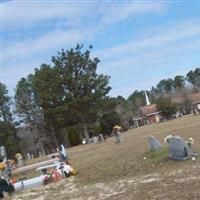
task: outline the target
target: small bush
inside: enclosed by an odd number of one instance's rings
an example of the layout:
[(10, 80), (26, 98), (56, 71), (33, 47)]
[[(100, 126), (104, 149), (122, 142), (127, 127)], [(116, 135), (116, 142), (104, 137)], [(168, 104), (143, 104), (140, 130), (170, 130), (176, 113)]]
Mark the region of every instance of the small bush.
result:
[(167, 159), (168, 157), (169, 152), (169, 148), (167, 147), (163, 147), (155, 151), (152, 151), (145, 153), (144, 157), (146, 157), (146, 159), (150, 165), (152, 162), (152, 164), (156, 164), (162, 161)]

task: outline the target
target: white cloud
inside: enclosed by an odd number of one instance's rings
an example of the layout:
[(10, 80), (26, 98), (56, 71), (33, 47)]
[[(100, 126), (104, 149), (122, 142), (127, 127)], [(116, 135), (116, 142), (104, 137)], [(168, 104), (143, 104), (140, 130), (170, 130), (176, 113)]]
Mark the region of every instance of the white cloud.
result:
[(150, 48), (146, 47), (145, 49), (139, 50), (133, 54), (129, 54), (126, 56), (122, 55), (118, 56), (113, 55), (113, 59), (102, 64), (101, 70), (105, 71), (108, 73), (110, 71), (114, 72), (120, 69), (126, 69), (127, 71), (131, 71), (132, 73), (140, 71), (141, 67), (145, 68), (145, 72), (152, 70), (151, 66), (153, 66), (153, 70), (154, 69), (164, 65), (164, 63), (168, 63), (173, 60), (175, 60), (179, 57), (182, 57), (184, 53), (188, 53), (190, 56), (189, 52), (195, 50), (200, 50), (200, 39), (198, 40), (192, 40), (170, 44), (163, 45), (162, 47), (154, 48)]
[(7, 30), (14, 29), (18, 29), (21, 27), (29, 25), (34, 26), (32, 25), (40, 21), (50, 20), (57, 19), (68, 19), (68, 23), (71, 23), (71, 19), (73, 22), (78, 18), (86, 14), (87, 12), (87, 8), (88, 4), (83, 4), (81, 5), (77, 3), (58, 2), (54, 1), (50, 2), (40, 1), (33, 2), (35, 1), (10, 1), (8, 2), (7, 2), (2, 5), (3, 17), (3, 23), (6, 29)]
[(182, 75), (184, 76), (187, 72), (193, 68), (194, 68), (194, 66), (184, 67), (184, 65), (182, 69), (174, 70), (168, 73), (163, 73), (156, 76), (152, 76), (148, 78), (141, 78), (131, 82), (130, 80), (128, 81), (122, 81), (114, 84), (112, 89), (110, 93), (110, 95), (116, 97), (119, 95), (121, 95), (126, 98), (132, 94), (136, 89), (139, 90), (150, 90), (152, 86), (156, 86), (156, 85), (160, 80), (165, 79), (170, 77), (172, 78), (178, 74), (178, 75)]
[(118, 23), (127, 19), (131, 17), (134, 17), (139, 14), (158, 12), (163, 11), (166, 7), (166, 3), (140, 2), (125, 2), (121, 3), (113, 2), (76, 2), (54, 1), (50, 2), (40, 1), (10, 1), (2, 4), (3, 18), (3, 27), (7, 30), (15, 30), (20, 28), (34, 25), (40, 22), (44, 22), (50, 20), (64, 20), (61, 22), (73, 27), (78, 26), (84, 26), (85, 23), (91, 25), (92, 22), (94, 27), (95, 25), (96, 30), (104, 29), (107, 26), (113, 24)]
[[(4, 79), (7, 85), (13, 87), (20, 78), (31, 72), (33, 68), (38, 67), (38, 63), (42, 63), (40, 55), (44, 54), (46, 55), (61, 49), (70, 47), (79, 42), (89, 43), (92, 39), (92, 44), (100, 38), (103, 46), (107, 40), (102, 39), (101, 34), (114, 27), (113, 26), (129, 20), (136, 21), (138, 16), (143, 16), (150, 13), (161, 14), (168, 8), (168, 4), (164, 2), (134, 2), (112, 3), (108, 2), (84, 3), (53, 2), (38, 1), (24, 2), (10, 1), (3, 4), (3, 20), (4, 30), (10, 33), (14, 32), (13, 37), (8, 41), (6, 41), (7, 46), (3, 46), (3, 53), (5, 66), (4, 73)], [(93, 54), (101, 58), (102, 63), (99, 69), (102, 72), (112, 76), (111, 82), (114, 87), (111, 94), (124, 94), (126, 97), (135, 86), (139, 87), (140, 83), (134, 83), (133, 79), (137, 79), (137, 77), (144, 77), (153, 70), (159, 70), (166, 67), (175, 60), (184, 59), (183, 57), (187, 52), (199, 49), (200, 43), (200, 25), (199, 21), (188, 21), (180, 23), (174, 22), (174, 25), (167, 26), (166, 24), (156, 29), (154, 25), (151, 30), (142, 26), (146, 33), (137, 32), (142, 35), (140, 35), (131, 40), (131, 34), (127, 42), (120, 45), (98, 51)], [(20, 33), (25, 35), (24, 39), (15, 37), (15, 33)], [(29, 32), (33, 31), (36, 33), (26, 35), (28, 29)], [(48, 25), (45, 23), (51, 23), (47, 30), (45, 29)], [(143, 78), (138, 79), (141, 81), (145, 84)], [(16, 62), (15, 66), (11, 64)], [(119, 38), (124, 36), (122, 34)]]
[[(104, 58), (99, 69), (101, 73), (111, 74), (111, 81), (113, 88), (111, 92), (112, 97), (120, 94), (126, 97), (132, 93), (134, 89), (150, 89), (150, 87), (154, 85), (162, 79), (162, 77), (167, 78), (180, 72), (188, 70), (192, 68), (191, 64), (198, 64), (200, 60), (195, 57), (200, 50), (200, 23), (192, 22), (186, 22), (167, 27), (162, 26), (163, 31), (149, 34), (154, 36), (152, 37), (148, 36), (144, 37), (140, 40), (134, 40), (134, 42), (124, 44), (97, 52), (95, 52), (95, 56), (99, 56), (100, 58)], [(196, 59), (191, 60), (192, 55)]]
[[(199, 37), (200, 33), (200, 25), (199, 21), (197, 22), (183, 22), (179, 24), (176, 24), (172, 26), (168, 27), (162, 27), (163, 30), (161, 30), (153, 34), (154, 36), (150, 36), (142, 38), (142, 37), (136, 39), (135, 38), (133, 42), (130, 42), (123, 44), (110, 48), (95, 52), (95, 55), (106, 58), (107, 57), (116, 57), (123, 54), (124, 55), (128, 53), (133, 53), (141, 51), (145, 49), (153, 48), (157, 48), (167, 44), (175, 42), (196, 36)], [(152, 31), (151, 34), (152, 35)]]
[(139, 2), (128, 2), (130, 3), (124, 2), (120, 4), (114, 4), (106, 9), (106, 10), (102, 19), (100, 23), (101, 23), (101, 26), (107, 26), (114, 23), (117, 23), (131, 17), (135, 17), (137, 15), (142, 13), (142, 14), (151, 12), (160, 12), (165, 10), (166, 8), (166, 4), (157, 2), (158, 3), (152, 2), (141, 2), (137, 1)]
[(37, 38), (29, 39), (19, 42), (17, 42), (9, 46), (5, 47), (3, 52), (4, 58), (7, 62), (10, 59), (20, 58), (19, 57), (27, 59), (29, 56), (33, 56), (39, 53), (45, 52), (53, 49), (58, 50), (74, 43), (81, 42), (79, 41), (83, 40), (84, 34), (76, 31), (74, 30), (68, 31), (58, 30), (54, 30), (54, 31), (41, 36)]
[[(64, 48), (68, 45), (72, 45), (72, 44), (93, 39), (93, 38), (98, 32), (99, 28), (105, 27), (109, 24), (119, 22), (126, 19), (131, 16), (134, 16), (139, 13), (144, 13), (148, 11), (153, 11), (151, 12), (162, 10), (165, 4), (157, 3), (140, 3), (138, 2), (129, 4), (125, 3), (121, 4), (115, 3), (101, 4), (100, 8), (97, 8), (98, 4), (75, 3), (71, 3), (61, 2), (63, 3), (55, 2), (48, 3), (42, 2), (23, 2), (11, 1), (3, 4), (4, 17), (3, 21), (7, 31), (11, 28), (17, 28), (14, 26), (21, 26), (29, 24), (33, 24), (43, 20), (52, 20), (58, 18), (58, 21), (64, 18), (71, 24), (75, 23), (75, 21), (80, 21), (76, 28), (60, 29), (55, 29), (50, 32), (45, 33), (37, 37), (27, 38), (23, 40), (14, 41), (6, 41), (7, 43), (6, 47), (3, 48), (4, 59), (8, 60), (12, 58), (20, 57), (24, 58), (41, 52), (53, 49), (57, 50), (61, 48)], [(91, 17), (95, 19), (95, 15), (100, 16), (100, 24), (96, 24), (96, 22), (88, 19)], [(82, 26), (87, 23), (83, 21), (91, 21), (92, 24), (88, 23), (88, 27)]]

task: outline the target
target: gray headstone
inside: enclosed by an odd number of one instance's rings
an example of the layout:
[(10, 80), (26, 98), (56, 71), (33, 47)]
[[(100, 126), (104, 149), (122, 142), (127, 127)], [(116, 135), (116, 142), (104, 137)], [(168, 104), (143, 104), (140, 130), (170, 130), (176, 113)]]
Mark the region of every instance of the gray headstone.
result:
[(4, 146), (0, 146), (0, 155), (3, 157), (7, 156), (6, 155), (6, 151)]
[(103, 134), (98, 134), (98, 141), (100, 144), (103, 140), (104, 142), (104, 139)]
[(154, 151), (159, 149), (162, 148), (162, 144), (153, 136), (150, 136), (148, 140), (151, 152), (152, 151)]
[(31, 158), (31, 154), (29, 153), (27, 153), (27, 159), (30, 160)]
[(120, 131), (118, 130), (117, 130), (114, 135), (115, 137), (115, 143), (118, 144), (123, 142), (123, 139)]
[(17, 167), (19, 167), (19, 168), (24, 166), (24, 160), (22, 159), (18, 159), (17, 163)]
[(95, 136), (92, 138), (94, 143), (98, 143), (98, 138)]
[(100, 134), (101, 140), (104, 141), (104, 139), (103, 134)]
[(174, 160), (185, 160), (190, 159), (193, 155), (194, 154), (192, 150), (188, 144), (182, 139), (184, 138), (176, 137), (172, 137), (168, 139), (169, 149), (169, 157)]

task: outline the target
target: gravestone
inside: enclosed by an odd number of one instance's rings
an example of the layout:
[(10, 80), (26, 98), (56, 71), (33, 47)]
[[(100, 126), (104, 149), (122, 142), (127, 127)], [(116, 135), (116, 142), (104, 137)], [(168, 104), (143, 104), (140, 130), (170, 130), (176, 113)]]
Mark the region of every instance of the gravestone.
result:
[(94, 136), (93, 138), (93, 142), (96, 143), (98, 143), (98, 137)]
[(31, 159), (31, 155), (28, 151), (27, 155), (27, 159), (30, 160)]
[(6, 155), (6, 151), (4, 146), (0, 146), (0, 155), (3, 157), (7, 156)]
[(115, 140), (115, 144), (118, 144), (123, 142), (123, 139), (120, 131), (118, 130), (116, 130), (115, 134), (114, 132)]
[(99, 135), (101, 139), (101, 141), (105, 141), (104, 140), (103, 134), (99, 134)]
[(3, 162), (6, 162), (7, 158), (6, 154), (6, 150), (4, 146), (0, 146), (0, 157), (2, 158)]
[(104, 139), (103, 134), (98, 134), (98, 141), (100, 144), (103, 140), (104, 142)]
[(190, 146), (185, 142), (183, 138), (177, 137), (173, 137), (169, 138), (167, 142), (168, 142), (169, 146), (169, 158), (173, 159), (174, 160), (186, 160), (192, 158), (194, 156), (198, 156), (197, 154), (193, 152)]
[(148, 140), (151, 152), (152, 151), (154, 151), (159, 149), (162, 148), (162, 144), (153, 136), (150, 136)]

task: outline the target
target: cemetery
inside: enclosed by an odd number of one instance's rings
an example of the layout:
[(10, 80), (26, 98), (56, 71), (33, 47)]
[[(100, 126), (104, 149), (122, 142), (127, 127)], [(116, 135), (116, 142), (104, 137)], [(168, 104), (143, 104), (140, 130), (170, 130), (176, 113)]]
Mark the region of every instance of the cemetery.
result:
[[(198, 154), (200, 151), (199, 134), (200, 126), (200, 116), (189, 115), (178, 119), (157, 124), (150, 126), (145, 126), (122, 133), (123, 138), (123, 142), (119, 144), (115, 144), (115, 138), (109, 138), (106, 142), (86, 144), (67, 149), (70, 159), (77, 171), (77, 176), (66, 179), (53, 183), (35, 188), (23, 190), (15, 193), (11, 198), (15, 200), (24, 199), (47, 199), (50, 197), (56, 200), (63, 199), (67, 196), (74, 200), (78, 199), (82, 200), (87, 199), (111, 199), (115, 200), (134, 197), (134, 199), (150, 199), (156, 197), (159, 199), (187, 199), (200, 197), (200, 194), (197, 189), (199, 184), (198, 184), (200, 165), (200, 161)], [(192, 137), (194, 140), (190, 143)]]
[(200, 200), (200, 47), (200, 0), (193, 1), (185, 0), (177, 1), (119, 0), (115, 1), (87, 0), (1, 0), (0, 5), (1, 20), (0, 77), (0, 199), (7, 200), (194, 200)]

